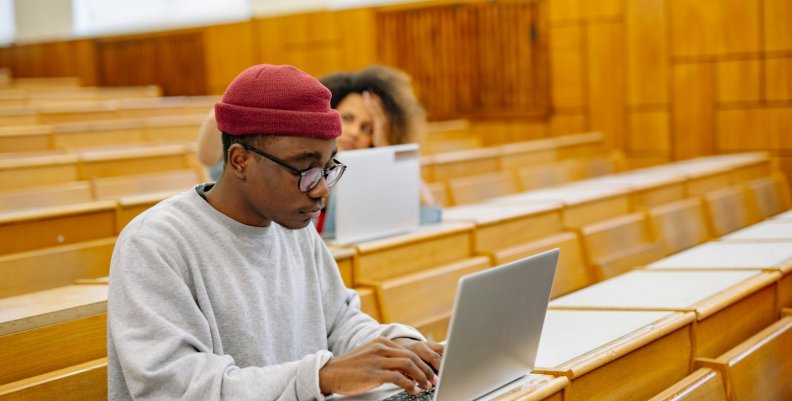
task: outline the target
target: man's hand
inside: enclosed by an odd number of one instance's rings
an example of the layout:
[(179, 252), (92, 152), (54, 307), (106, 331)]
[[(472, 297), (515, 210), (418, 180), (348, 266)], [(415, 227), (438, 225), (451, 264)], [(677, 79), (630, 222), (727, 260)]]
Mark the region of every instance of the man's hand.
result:
[(405, 345), (383, 338), (377, 338), (371, 342), (347, 354), (331, 359), (319, 372), (319, 382), (321, 393), (352, 394), (362, 393), (386, 383), (392, 383), (413, 394), (417, 394), (421, 391), (419, 387), (429, 390), (438, 382), (433, 369), (439, 369), (440, 357), (443, 350), (442, 345), (406, 339), (396, 339)]

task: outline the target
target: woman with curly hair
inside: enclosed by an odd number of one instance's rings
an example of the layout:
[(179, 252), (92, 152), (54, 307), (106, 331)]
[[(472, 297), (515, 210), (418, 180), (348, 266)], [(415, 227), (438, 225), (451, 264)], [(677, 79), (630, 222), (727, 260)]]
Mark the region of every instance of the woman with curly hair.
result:
[[(418, 142), (424, 134), (426, 126), (426, 113), (413, 92), (410, 77), (404, 72), (388, 67), (373, 65), (356, 72), (341, 72), (328, 75), (319, 79), (331, 92), (331, 107), (339, 112), (342, 122), (342, 134), (337, 139), (338, 150), (350, 150)], [(422, 183), (420, 192), (421, 224), (438, 223), (441, 218), (441, 210), (427, 186)], [(328, 207), (326, 218), (317, 226), (324, 237), (332, 238), (334, 230), (334, 214), (331, 200)]]

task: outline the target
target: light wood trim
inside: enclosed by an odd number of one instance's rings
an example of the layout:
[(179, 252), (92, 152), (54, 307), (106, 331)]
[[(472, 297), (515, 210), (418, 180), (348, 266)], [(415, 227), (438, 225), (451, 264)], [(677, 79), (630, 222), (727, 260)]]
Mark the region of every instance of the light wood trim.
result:
[(780, 274), (776, 272), (767, 272), (759, 274), (741, 282), (738, 286), (733, 286), (723, 290), (713, 296), (699, 302), (696, 306), (697, 313), (700, 321), (705, 319), (730, 305), (732, 305), (759, 291), (764, 288), (774, 285), (780, 279)]

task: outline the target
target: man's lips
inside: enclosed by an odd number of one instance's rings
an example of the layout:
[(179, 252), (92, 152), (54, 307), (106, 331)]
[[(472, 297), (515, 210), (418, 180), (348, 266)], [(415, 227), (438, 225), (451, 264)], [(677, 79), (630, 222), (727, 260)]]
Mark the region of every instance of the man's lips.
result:
[(318, 218), (320, 215), (321, 211), (318, 209), (316, 210), (303, 211), (302, 213), (306, 214), (308, 217), (313, 218)]

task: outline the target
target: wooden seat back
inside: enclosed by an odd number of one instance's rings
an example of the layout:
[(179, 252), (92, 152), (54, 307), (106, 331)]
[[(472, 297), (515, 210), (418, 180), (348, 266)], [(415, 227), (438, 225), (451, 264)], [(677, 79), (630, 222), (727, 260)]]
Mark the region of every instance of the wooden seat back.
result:
[(703, 196), (705, 207), (710, 224), (710, 231), (714, 237), (719, 237), (760, 221), (761, 219), (756, 203), (748, 195), (747, 190), (739, 186), (731, 186), (708, 192)]
[(460, 205), (478, 203), (491, 198), (512, 194), (518, 192), (518, 190), (514, 175), (510, 172), (497, 172), (492, 173), (453, 179), (448, 181), (448, 188), (454, 205)]
[(649, 216), (651, 226), (657, 238), (664, 242), (668, 253), (672, 254), (708, 241), (711, 237), (703, 204), (701, 198), (690, 198), (669, 203), (664, 205), (651, 208), (647, 212)]
[(780, 173), (776, 173), (770, 176), (751, 180), (745, 183), (745, 186), (748, 190), (749, 195), (753, 200), (757, 206), (761, 216), (767, 218), (783, 211), (787, 210), (791, 207), (790, 203), (789, 184), (785, 177)]
[(729, 400), (737, 401), (760, 400), (792, 400), (792, 357), (792, 317), (785, 317), (761, 331), (717, 358), (713, 361), (703, 360), (707, 366), (720, 368), (725, 374)]
[(707, 368), (701, 368), (656, 396), (648, 401), (727, 401), (725, 386), (723, 376), (719, 371)]
[(600, 279), (612, 277), (659, 259), (666, 255), (665, 247), (663, 243), (657, 240), (651, 231), (645, 213), (633, 213), (584, 226), (580, 230), (582, 237), (585, 251), (589, 258), (589, 262)]

